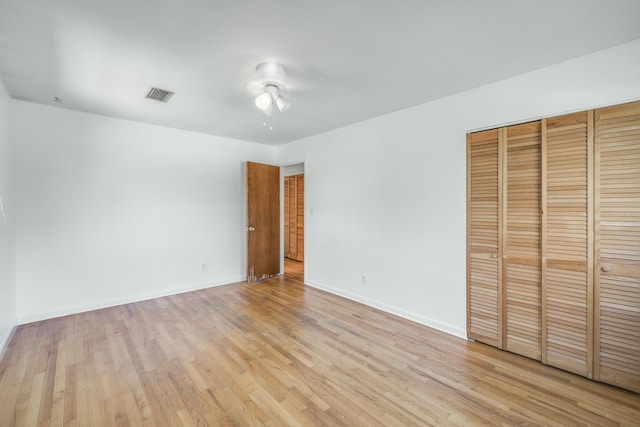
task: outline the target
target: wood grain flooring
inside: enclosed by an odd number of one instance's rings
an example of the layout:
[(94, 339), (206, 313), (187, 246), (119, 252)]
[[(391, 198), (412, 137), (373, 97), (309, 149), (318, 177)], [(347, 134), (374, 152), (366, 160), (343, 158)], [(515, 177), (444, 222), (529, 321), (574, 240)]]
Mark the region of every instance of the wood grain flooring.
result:
[(485, 345), (460, 339), (301, 284), (299, 271), (255, 284), (238, 283), (24, 325), (17, 328), (0, 363), (0, 426), (271, 426), (290, 425), (317, 426), (502, 425), (589, 426), (640, 425), (640, 395), (595, 382)]
[(302, 282), (304, 281), (304, 262), (299, 261), (287, 258), (284, 258), (284, 268), (285, 274), (289, 279), (296, 280)]

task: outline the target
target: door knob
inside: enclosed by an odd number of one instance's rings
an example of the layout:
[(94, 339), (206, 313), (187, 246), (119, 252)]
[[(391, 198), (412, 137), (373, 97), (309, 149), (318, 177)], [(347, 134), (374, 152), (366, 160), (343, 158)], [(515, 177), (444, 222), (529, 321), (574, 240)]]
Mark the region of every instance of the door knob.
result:
[(497, 259), (498, 257), (498, 255), (494, 253), (493, 253), (489, 256), (493, 259)]
[(608, 264), (603, 264), (601, 267), (601, 271), (604, 272), (608, 272), (612, 271), (613, 267), (612, 265)]
[(248, 229), (249, 232), (255, 231), (255, 228), (251, 226), (249, 226)]

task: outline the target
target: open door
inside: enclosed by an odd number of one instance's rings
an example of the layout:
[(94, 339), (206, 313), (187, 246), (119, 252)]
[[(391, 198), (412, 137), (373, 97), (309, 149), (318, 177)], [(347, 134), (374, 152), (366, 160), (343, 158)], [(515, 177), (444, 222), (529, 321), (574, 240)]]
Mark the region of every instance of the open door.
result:
[(247, 162), (247, 282), (251, 283), (269, 278), (279, 274), (280, 266), (280, 197), (279, 190), (280, 168), (276, 166)]

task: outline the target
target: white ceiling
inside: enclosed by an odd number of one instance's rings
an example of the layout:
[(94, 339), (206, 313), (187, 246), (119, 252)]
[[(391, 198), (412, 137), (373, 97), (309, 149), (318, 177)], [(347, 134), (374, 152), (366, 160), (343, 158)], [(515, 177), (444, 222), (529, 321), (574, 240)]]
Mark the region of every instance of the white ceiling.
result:
[[(244, 140), (276, 145), (391, 112), (640, 38), (640, 0), (539, 0), (535, 1), (493, 0), (119, 0), (0, 0), (0, 78), (13, 98)], [(292, 107), (287, 113), (273, 114), (273, 130), (263, 127), (261, 115), (244, 87), (255, 75), (256, 64), (271, 60), (285, 65)], [(167, 104), (143, 99), (151, 85), (177, 93)], [(62, 98), (62, 104), (55, 104), (54, 97)]]

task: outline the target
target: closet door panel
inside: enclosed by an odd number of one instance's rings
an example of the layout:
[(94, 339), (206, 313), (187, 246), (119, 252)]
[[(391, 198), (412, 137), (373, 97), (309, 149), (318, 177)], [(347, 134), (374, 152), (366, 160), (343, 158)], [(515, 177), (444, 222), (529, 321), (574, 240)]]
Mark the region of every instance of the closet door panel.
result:
[(505, 257), (504, 267), (504, 313), (505, 319), (503, 333), (504, 349), (541, 361), (541, 125), (539, 121), (504, 128), (506, 148), (503, 164), (504, 188), (506, 202), (502, 203), (505, 228), (502, 239)]
[(602, 381), (640, 392), (640, 102), (595, 110), (595, 171), (596, 175), (595, 200), (596, 205), (595, 232), (596, 265), (595, 272), (595, 333), (596, 344), (595, 377)]
[(544, 120), (543, 155), (544, 190), (543, 205), (543, 255), (545, 259), (543, 269), (543, 362), (585, 376), (592, 377), (592, 288), (593, 278), (592, 237), (593, 217), (591, 213), (592, 169), (592, 112), (582, 112)]
[(289, 177), (290, 187), (289, 212), (290, 233), (289, 236), (289, 246), (290, 250), (289, 254), (289, 258), (293, 259), (297, 259), (298, 253), (297, 237), (298, 223), (297, 207), (298, 201), (298, 188), (296, 176)]
[(304, 175), (296, 175), (296, 189), (297, 193), (295, 211), (296, 209), (296, 249), (297, 251), (295, 260), (304, 261)]
[(285, 199), (284, 204), (285, 217), (284, 228), (285, 257), (299, 261), (304, 261), (304, 175), (286, 176), (284, 182)]
[(285, 231), (285, 257), (296, 260), (298, 257), (298, 216), (297, 212), (298, 200), (298, 189), (296, 176), (287, 176), (285, 179)]
[(284, 177), (284, 251), (285, 257), (289, 257), (290, 253), (290, 239), (289, 237), (291, 232), (290, 219), (290, 181), (290, 177)]
[(497, 129), (468, 135), (467, 142), (467, 284), (467, 337), (501, 348), (501, 326), (502, 322), (500, 289), (501, 277), (501, 254), (499, 250), (500, 234), (500, 202), (499, 133)]

